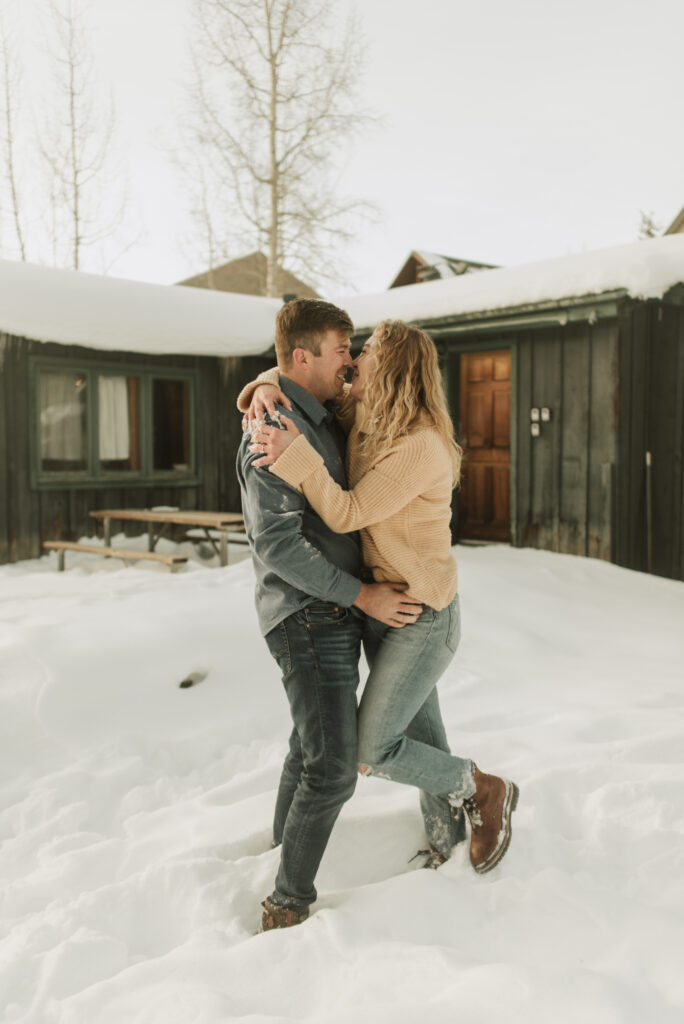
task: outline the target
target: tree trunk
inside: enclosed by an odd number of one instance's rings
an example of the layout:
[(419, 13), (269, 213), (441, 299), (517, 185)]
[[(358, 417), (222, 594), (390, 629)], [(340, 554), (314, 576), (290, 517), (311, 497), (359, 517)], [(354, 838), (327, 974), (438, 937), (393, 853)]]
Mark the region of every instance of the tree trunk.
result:
[(276, 297), (278, 293), (277, 282), (278, 246), (279, 236), (278, 179), (278, 170), (276, 142), (278, 81), (277, 76), (276, 57), (274, 53), (270, 20), (269, 16), (268, 27), (270, 71), (271, 75), (271, 85), (269, 131), (270, 179), (270, 215), (267, 266), (266, 294), (270, 297)]

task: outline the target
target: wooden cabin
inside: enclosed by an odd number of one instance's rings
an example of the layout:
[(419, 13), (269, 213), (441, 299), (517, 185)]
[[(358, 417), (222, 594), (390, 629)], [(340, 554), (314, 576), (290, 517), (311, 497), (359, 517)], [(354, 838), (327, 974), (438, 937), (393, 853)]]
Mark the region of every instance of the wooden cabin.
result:
[(684, 237), (679, 235), (522, 266), (484, 271), (458, 278), (413, 285), (372, 296), (350, 299), (347, 306), (363, 340), (378, 320), (390, 316), (422, 325), (439, 346), (452, 413), (465, 451), (464, 482), (454, 507), (453, 534), (457, 541), (495, 541), (605, 559), (623, 566), (684, 580)]
[(233, 466), (242, 428), (234, 404), (243, 379), (273, 364), (273, 356), (258, 357), (272, 346), (274, 320), (280, 301), (127, 281), (0, 260), (0, 564), (40, 556), (44, 540), (71, 540), (97, 532), (91, 509), (169, 505), (185, 509), (240, 511), (240, 494)]
[[(383, 318), (393, 317), (424, 325), (438, 344), (452, 413), (466, 453), (463, 485), (454, 503), (454, 541), (495, 541), (605, 559), (623, 566), (684, 580), (684, 236), (679, 234), (520, 267), (487, 270), (340, 300), (357, 324), (357, 343)], [(241, 500), (233, 466), (241, 432), (234, 401), (243, 382), (274, 363), (271, 345), (279, 300), (125, 281), (4, 261), (0, 266), (0, 563), (40, 556), (42, 540), (76, 538), (96, 532), (88, 511), (99, 508), (160, 505), (239, 512)]]

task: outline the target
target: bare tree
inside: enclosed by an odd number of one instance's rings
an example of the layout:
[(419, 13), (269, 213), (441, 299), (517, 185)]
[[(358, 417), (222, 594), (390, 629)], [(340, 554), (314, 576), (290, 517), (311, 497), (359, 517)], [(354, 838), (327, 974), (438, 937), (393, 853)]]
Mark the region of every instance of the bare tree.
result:
[(661, 226), (656, 223), (652, 212), (640, 211), (639, 238), (640, 240), (658, 237), (662, 230)]
[(17, 247), (22, 260), (26, 261), (26, 230), (24, 224), (18, 181), (18, 141), (19, 101), (21, 90), (21, 70), (16, 55), (16, 46), (6, 27), (2, 11), (0, 9), (0, 76), (2, 132), (1, 136), (3, 176), (4, 176), (10, 217)]
[(330, 19), (331, 5), (320, 0), (193, 0), (197, 30), (193, 48), (192, 128), (190, 142), (194, 161), (201, 168), (199, 202), (195, 202), (198, 225), (213, 239), (212, 254), (226, 257), (232, 248), (265, 250), (267, 261), (266, 295), (279, 295), (277, 268), (282, 266), (318, 282), (340, 277), (342, 243), (350, 237), (359, 214), (369, 215), (371, 206), (340, 195), (338, 178), (349, 143), (369, 119), (362, 116), (355, 92), (364, 60), (356, 22), (350, 19), (337, 33)]
[(190, 198), (190, 219), (193, 226), (181, 244), (191, 257), (197, 256), (197, 241), (200, 237), (199, 254), (208, 272), (208, 287), (215, 288), (213, 271), (229, 258), (225, 239), (221, 239), (217, 233), (214, 209), (216, 205), (216, 185), (211, 168), (204, 165), (193, 149), (171, 152), (185, 183), (186, 190)]
[(90, 49), (86, 19), (88, 0), (48, 0), (53, 32), (54, 89), (41, 136), (41, 151), (48, 174), (51, 205), (50, 226), (54, 250), (59, 252), (63, 237), (68, 238), (67, 261), (75, 270), (81, 268), (84, 250), (111, 237), (122, 223), (126, 203), (125, 190), (116, 180), (117, 174), (112, 164), (115, 117), (111, 100), (107, 106), (99, 100), (93, 56)]

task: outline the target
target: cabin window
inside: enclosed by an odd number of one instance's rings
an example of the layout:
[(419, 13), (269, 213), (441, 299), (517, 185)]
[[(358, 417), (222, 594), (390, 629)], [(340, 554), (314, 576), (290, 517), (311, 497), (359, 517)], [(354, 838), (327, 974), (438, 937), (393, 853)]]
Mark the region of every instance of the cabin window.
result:
[(140, 378), (135, 376), (111, 375), (100, 375), (98, 381), (98, 411), (99, 425), (98, 436), (99, 460), (101, 469), (106, 472), (137, 471), (141, 467), (140, 448)]
[(82, 472), (87, 470), (87, 380), (85, 374), (68, 372), (42, 372), (40, 376), (39, 393), (40, 457), (42, 472)]
[(187, 471), (189, 467), (190, 455), (190, 390), (188, 381), (168, 379), (154, 379), (153, 384), (152, 399), (153, 421), (153, 453), (155, 470)]
[(196, 446), (197, 377), (194, 372), (143, 367), (137, 368), (104, 363), (96, 367), (36, 359), (32, 361), (33, 441), (32, 477), (34, 486), (54, 487), (67, 483), (72, 486), (110, 486), (114, 483), (139, 484), (196, 482)]

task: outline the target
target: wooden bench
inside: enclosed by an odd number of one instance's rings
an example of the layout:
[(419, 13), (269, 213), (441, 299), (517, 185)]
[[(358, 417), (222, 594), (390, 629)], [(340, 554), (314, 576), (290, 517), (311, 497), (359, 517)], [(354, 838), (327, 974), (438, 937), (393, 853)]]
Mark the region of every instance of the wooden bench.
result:
[[(92, 510), (89, 514), (102, 522), (105, 546), (110, 544), (112, 520), (133, 521), (148, 523), (148, 551), (153, 552), (156, 544), (169, 524), (199, 527), (206, 531), (207, 538), (216, 551), (216, 541), (207, 535), (209, 530), (217, 530), (219, 534), (218, 552), (221, 566), (227, 566), (229, 561), (228, 532), (244, 530), (244, 519), (242, 514), (216, 512), (159, 507), (150, 509), (122, 509)], [(155, 535), (155, 524), (161, 524), (161, 527)]]
[(188, 557), (179, 555), (166, 555), (154, 552), (145, 552), (129, 550), (107, 546), (95, 545), (64, 541), (45, 541), (42, 546), (48, 550), (56, 550), (58, 554), (58, 571), (64, 571), (65, 565), (65, 554), (67, 550), (86, 553), (96, 554), (106, 557), (114, 557), (126, 561), (149, 560), (160, 562), (169, 566), (173, 571), (181, 565), (187, 563)]
[[(198, 547), (203, 542), (208, 542), (222, 561), (221, 564), (228, 564), (228, 544), (235, 544), (248, 546), (249, 542), (244, 528), (235, 527), (235, 529), (222, 531), (205, 527), (186, 529), (184, 538)], [(222, 554), (219, 545), (223, 542), (227, 542), (224, 555)]]

